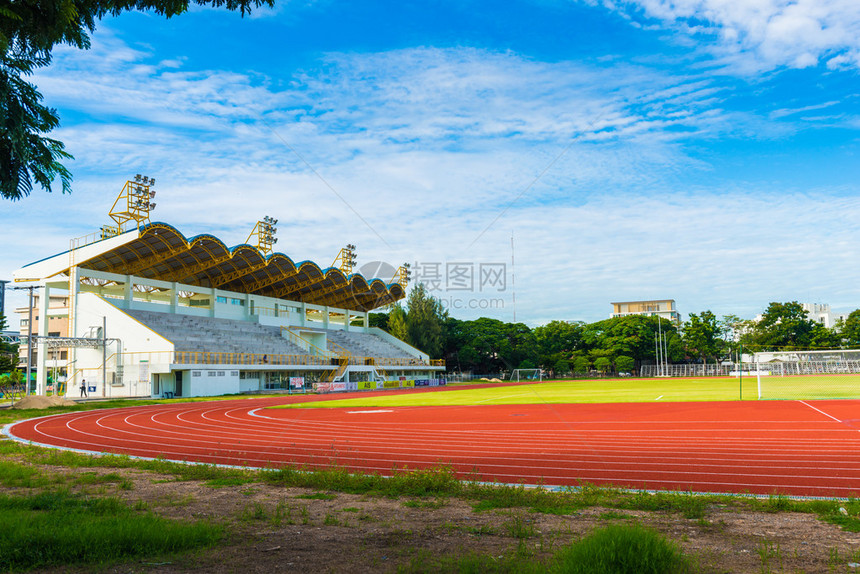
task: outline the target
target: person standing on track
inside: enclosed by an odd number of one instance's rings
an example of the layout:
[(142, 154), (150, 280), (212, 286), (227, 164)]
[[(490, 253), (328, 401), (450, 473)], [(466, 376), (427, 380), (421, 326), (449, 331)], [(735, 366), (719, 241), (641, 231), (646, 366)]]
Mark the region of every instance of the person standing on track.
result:
[(80, 396), (83, 398), (87, 398), (86, 381), (84, 378), (81, 383), (80, 390)]

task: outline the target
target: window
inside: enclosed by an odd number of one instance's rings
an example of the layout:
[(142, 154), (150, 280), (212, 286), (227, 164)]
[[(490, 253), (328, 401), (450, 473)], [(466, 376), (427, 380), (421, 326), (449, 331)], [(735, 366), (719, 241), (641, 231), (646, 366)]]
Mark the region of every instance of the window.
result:
[(192, 377), (200, 377), (202, 372), (200, 371), (192, 371)]
[(218, 371), (217, 374), (217, 376), (221, 377), (225, 376), (225, 371)]
[(240, 299), (232, 298), (231, 300), (231, 304), (233, 305), (244, 306), (245, 302), (244, 300)]
[(216, 376), (216, 372), (214, 371), (208, 371), (207, 374), (208, 376), (212, 377)]
[(216, 303), (227, 303), (227, 298), (222, 296), (217, 296), (216, 299)]

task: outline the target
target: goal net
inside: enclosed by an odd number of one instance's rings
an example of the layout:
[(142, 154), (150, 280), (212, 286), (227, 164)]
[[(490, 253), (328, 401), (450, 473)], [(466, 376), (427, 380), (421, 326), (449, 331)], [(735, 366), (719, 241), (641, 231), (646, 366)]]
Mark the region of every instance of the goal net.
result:
[(542, 369), (514, 369), (511, 374), (510, 381), (542, 381)]

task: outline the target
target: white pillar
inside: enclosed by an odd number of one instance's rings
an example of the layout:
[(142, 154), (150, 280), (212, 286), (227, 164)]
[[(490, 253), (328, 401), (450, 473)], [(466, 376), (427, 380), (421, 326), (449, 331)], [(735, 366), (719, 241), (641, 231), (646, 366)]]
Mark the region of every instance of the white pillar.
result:
[(171, 286), (171, 292), (170, 309), (173, 314), (177, 313), (178, 309), (178, 283), (172, 281)]
[[(44, 395), (46, 392), (47, 378), (47, 359), (46, 344), (42, 338), (37, 345), (37, 358), (36, 395)], [(48, 331), (49, 319), (48, 313), (50, 298), (50, 288), (47, 284), (43, 284), (39, 301), (39, 326), (37, 335), (41, 337), (47, 336)]]

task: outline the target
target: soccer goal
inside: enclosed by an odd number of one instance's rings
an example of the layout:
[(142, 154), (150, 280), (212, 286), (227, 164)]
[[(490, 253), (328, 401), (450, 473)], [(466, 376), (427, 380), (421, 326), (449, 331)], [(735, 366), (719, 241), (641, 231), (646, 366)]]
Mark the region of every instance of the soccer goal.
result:
[(510, 380), (519, 382), (522, 381), (542, 381), (542, 369), (514, 369), (511, 374)]

